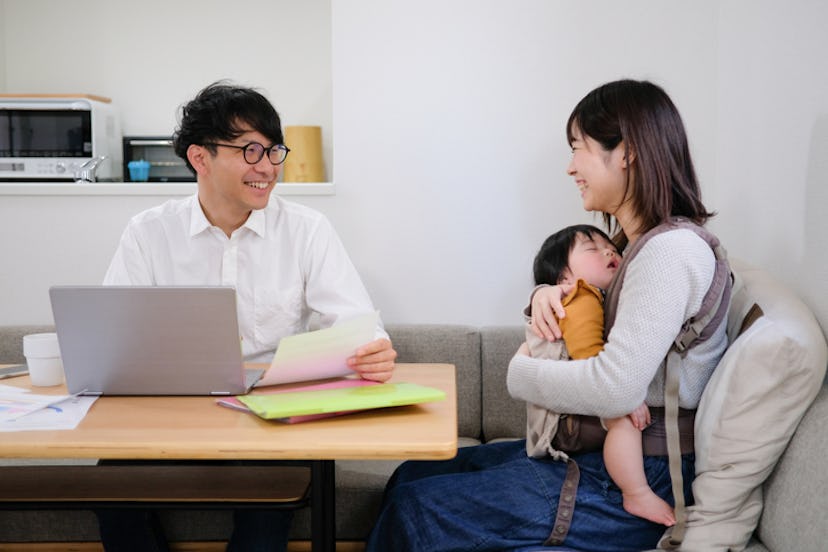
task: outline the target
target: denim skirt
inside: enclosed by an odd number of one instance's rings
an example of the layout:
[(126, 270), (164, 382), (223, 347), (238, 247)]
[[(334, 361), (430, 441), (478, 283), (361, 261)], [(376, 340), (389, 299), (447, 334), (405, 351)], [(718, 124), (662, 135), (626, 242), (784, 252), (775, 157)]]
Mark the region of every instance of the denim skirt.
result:
[[(489, 551), (525, 550), (624, 551), (640, 551), (654, 548), (667, 527), (630, 515), (623, 509), (621, 493), (606, 471), (601, 451), (573, 456), (580, 469), (580, 479), (571, 526), (563, 547), (543, 547), (553, 528), (562, 483), (566, 473), (566, 463), (552, 460), (531, 458), (526, 455), (524, 439), (462, 448), (454, 459), (443, 461), (409, 461), (400, 466), (389, 481), (380, 514), (365, 549), (372, 552)], [(671, 482), (667, 457), (646, 456), (643, 461), (648, 482), (656, 494), (673, 504)], [(691, 485), (694, 475), (694, 454), (683, 455), (683, 472), (686, 504), (692, 504)]]

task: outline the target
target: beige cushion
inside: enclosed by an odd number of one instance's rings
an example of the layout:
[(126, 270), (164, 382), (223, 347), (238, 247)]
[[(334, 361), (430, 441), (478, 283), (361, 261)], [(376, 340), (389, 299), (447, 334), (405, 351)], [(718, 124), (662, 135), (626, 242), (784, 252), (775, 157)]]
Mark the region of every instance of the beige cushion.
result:
[(744, 549), (757, 525), (762, 509), (762, 484), (771, 472), (809, 406), (822, 386), (828, 360), (825, 339), (812, 313), (799, 299), (765, 272), (735, 261), (731, 264), (737, 277), (728, 323), (728, 335), (734, 339), (745, 316), (755, 302), (765, 313), (731, 344), (709, 382), (700, 403), (695, 426), (697, 479), (692, 483), (696, 504), (688, 509), (688, 528), (681, 551), (740, 551)]

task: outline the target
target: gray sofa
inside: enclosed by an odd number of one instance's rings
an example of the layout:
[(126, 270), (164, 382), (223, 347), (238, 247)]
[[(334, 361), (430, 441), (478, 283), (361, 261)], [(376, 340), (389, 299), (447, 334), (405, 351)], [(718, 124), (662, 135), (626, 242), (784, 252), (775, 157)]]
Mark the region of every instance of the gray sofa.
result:
[[(523, 331), (520, 326), (482, 327), (451, 325), (389, 325), (388, 329), (402, 362), (447, 362), (456, 365), (458, 400), (458, 431), (461, 446), (499, 439), (522, 438), (525, 426), (525, 406), (508, 395), (505, 381), (508, 362), (522, 341)], [(828, 526), (822, 521), (828, 509), (828, 470), (824, 468), (828, 445), (824, 422), (828, 417), (828, 392), (824, 385), (799, 425), (780, 461), (764, 485), (765, 507), (747, 550), (754, 552), (796, 550), (800, 552), (823, 550), (828, 539)], [(364, 540), (378, 511), (385, 482), (398, 462), (380, 461), (342, 461), (336, 463), (337, 494), (336, 507), (338, 540)], [(0, 511), (0, 542), (63, 541), (93, 541), (98, 539), (96, 522), (92, 513), (81, 511)], [(226, 540), (229, 536), (231, 519), (227, 511), (172, 511), (164, 511), (162, 518), (170, 539), (178, 541)], [(21, 336), (50, 328), (30, 327), (0, 327), (0, 363), (21, 362)], [(309, 514), (307, 509), (297, 512), (291, 538), (306, 540), (311, 532)]]

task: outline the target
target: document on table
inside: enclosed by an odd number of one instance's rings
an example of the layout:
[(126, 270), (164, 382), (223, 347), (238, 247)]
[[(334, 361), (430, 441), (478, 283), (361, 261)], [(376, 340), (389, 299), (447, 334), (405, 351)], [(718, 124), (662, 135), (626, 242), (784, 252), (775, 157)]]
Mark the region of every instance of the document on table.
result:
[(255, 387), (344, 376), (355, 373), (347, 365), (347, 359), (353, 355), (359, 347), (374, 339), (379, 314), (375, 311), (337, 324), (328, 328), (282, 338), (270, 367), (261, 379), (256, 383)]
[(74, 429), (84, 417), (97, 398), (93, 396), (88, 397), (75, 395), (44, 395), (31, 393), (26, 389), (12, 386), (0, 385), (0, 432), (39, 430), (51, 430)]

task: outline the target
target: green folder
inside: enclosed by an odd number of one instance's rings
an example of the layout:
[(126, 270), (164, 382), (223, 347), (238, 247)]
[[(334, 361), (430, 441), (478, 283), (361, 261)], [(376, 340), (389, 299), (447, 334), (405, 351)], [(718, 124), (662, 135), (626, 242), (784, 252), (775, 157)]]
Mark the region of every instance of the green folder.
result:
[(264, 419), (279, 419), (299, 416), (363, 410), (417, 404), (445, 400), (445, 391), (412, 383), (386, 383), (382, 384), (300, 391), (289, 391), (271, 394), (237, 396), (237, 399), (248, 407), (253, 412)]

